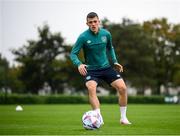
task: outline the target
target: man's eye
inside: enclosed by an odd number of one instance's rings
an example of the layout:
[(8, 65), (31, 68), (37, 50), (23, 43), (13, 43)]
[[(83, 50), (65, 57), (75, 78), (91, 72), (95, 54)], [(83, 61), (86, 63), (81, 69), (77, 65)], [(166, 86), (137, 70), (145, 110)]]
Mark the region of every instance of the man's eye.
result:
[(89, 21), (89, 24), (96, 23), (98, 22), (96, 21)]

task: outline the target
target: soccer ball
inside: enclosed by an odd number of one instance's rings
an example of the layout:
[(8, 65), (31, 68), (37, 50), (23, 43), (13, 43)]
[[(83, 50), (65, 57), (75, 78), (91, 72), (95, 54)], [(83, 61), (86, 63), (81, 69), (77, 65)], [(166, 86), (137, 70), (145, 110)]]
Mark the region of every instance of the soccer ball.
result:
[(88, 111), (83, 114), (82, 119), (83, 127), (88, 130), (93, 130), (97, 129), (101, 127), (101, 123), (100, 118), (97, 113), (97, 112), (90, 110), (92, 111)]

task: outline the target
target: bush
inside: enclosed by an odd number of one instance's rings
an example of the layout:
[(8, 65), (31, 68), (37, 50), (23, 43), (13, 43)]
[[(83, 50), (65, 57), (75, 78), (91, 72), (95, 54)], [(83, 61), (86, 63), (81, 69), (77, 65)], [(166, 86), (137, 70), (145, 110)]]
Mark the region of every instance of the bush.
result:
[[(0, 104), (84, 104), (89, 103), (88, 97), (86, 96), (74, 96), (56, 95), (45, 96), (31, 95), (24, 95), (12, 94), (5, 97), (5, 95), (1, 94), (0, 95)], [(145, 104), (158, 104), (165, 103), (164, 100), (164, 96), (129, 96), (128, 99), (128, 103)], [(117, 104), (118, 102), (118, 97), (114, 95), (110, 95), (112, 96), (99, 96), (99, 99), (101, 103), (113, 104)]]
[(160, 104), (165, 103), (164, 100), (164, 96), (129, 96), (128, 101), (128, 103), (131, 103), (142, 104), (140, 103), (144, 104), (142, 103), (149, 104)]
[(70, 96), (58, 95), (52, 96), (54, 95), (50, 96), (47, 96), (45, 100), (45, 103), (48, 104), (79, 104), (88, 103), (88, 97), (84, 96)]
[(0, 95), (0, 104), (40, 104), (42, 103), (43, 105), (44, 101), (44, 98), (42, 96), (30, 95), (22, 95), (12, 94), (14, 95), (10, 95), (4, 96), (5, 95)]

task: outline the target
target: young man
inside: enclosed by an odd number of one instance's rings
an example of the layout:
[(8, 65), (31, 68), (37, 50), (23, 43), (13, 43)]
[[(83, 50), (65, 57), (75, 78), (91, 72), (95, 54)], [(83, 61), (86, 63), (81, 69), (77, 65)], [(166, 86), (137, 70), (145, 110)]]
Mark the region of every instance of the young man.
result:
[[(120, 123), (126, 125), (131, 124), (128, 120), (126, 116), (127, 102), (127, 95), (126, 86), (122, 78), (119, 73), (119, 72), (123, 72), (123, 68), (117, 61), (115, 54), (114, 49), (112, 45), (112, 40), (110, 32), (106, 30), (99, 27), (100, 26), (100, 22), (97, 14), (93, 12), (92, 12), (88, 14), (86, 19), (89, 29), (83, 32), (78, 38), (75, 44), (72, 49), (71, 54), (70, 56), (72, 61), (78, 68), (79, 73), (85, 78), (85, 84), (88, 90), (89, 101), (93, 110), (97, 112), (101, 118), (102, 125), (103, 123), (104, 125), (103, 119), (100, 112), (100, 104), (98, 98), (96, 94), (96, 89), (98, 84), (100, 80), (103, 80), (109, 84), (117, 90), (119, 95), (119, 99), (120, 111), (121, 115)], [(79, 52), (82, 48), (83, 50), (85, 62), (86, 63), (82, 63), (79, 59), (78, 56)], [(107, 53), (108, 53), (117, 71), (114, 70), (111, 66), (108, 57)]]

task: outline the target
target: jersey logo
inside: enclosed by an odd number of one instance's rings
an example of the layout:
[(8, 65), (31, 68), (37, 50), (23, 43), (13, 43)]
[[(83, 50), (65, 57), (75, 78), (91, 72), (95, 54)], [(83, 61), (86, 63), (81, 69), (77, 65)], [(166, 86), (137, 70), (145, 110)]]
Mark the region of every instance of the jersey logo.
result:
[(87, 43), (90, 44), (92, 42), (89, 40), (87, 40)]
[(106, 43), (107, 41), (107, 37), (106, 36), (102, 36), (101, 39), (103, 43)]

